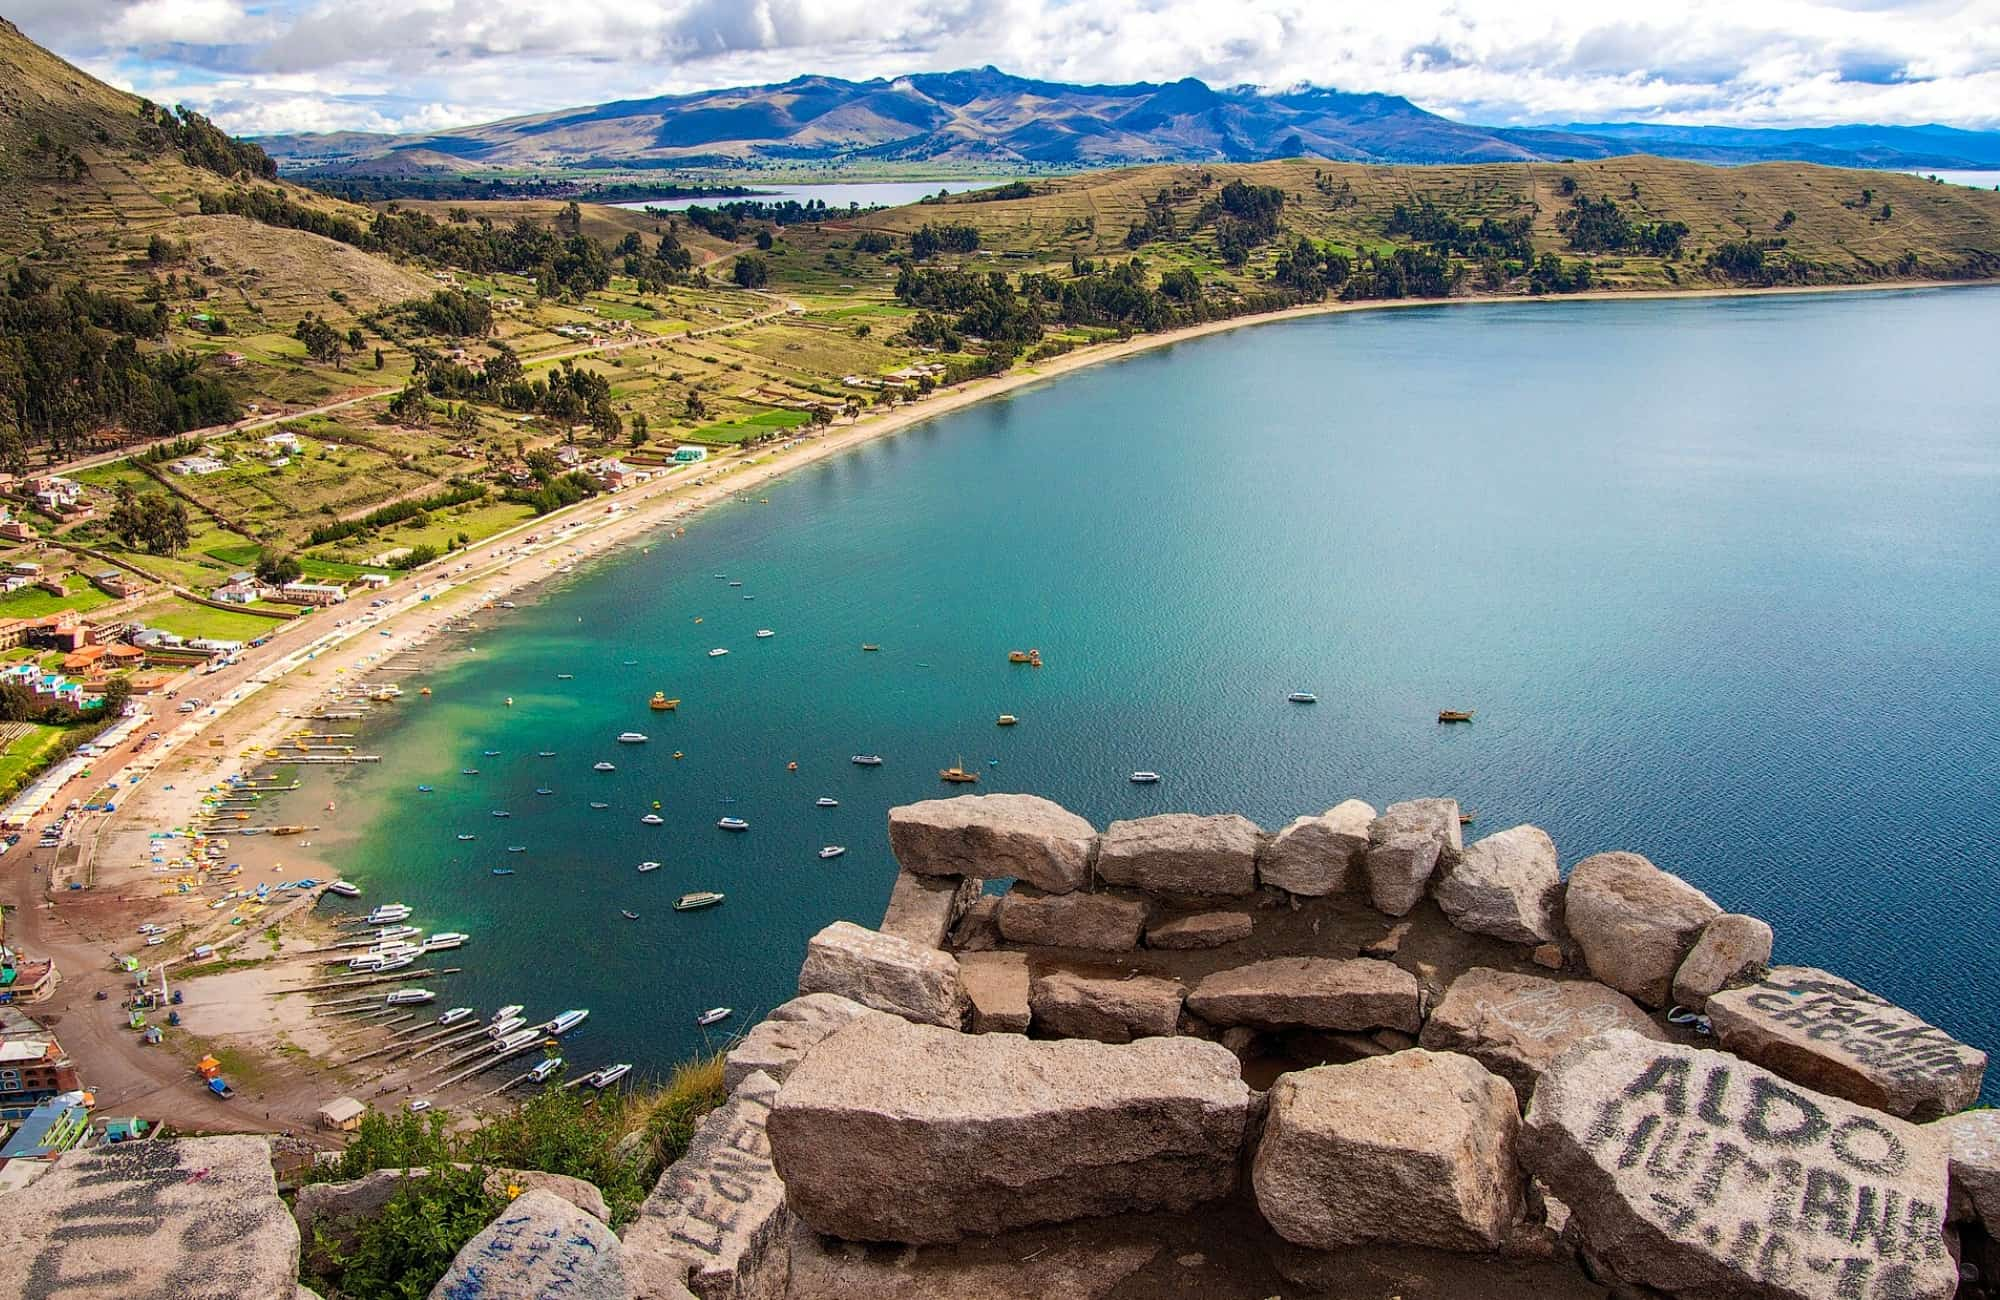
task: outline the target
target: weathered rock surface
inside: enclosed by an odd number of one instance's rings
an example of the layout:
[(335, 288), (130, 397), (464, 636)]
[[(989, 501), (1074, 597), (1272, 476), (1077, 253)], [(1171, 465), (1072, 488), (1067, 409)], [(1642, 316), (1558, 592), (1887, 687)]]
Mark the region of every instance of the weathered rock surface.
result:
[(1991, 1235), (2000, 1235), (2000, 1179), (2000, 1111), (1991, 1108), (1960, 1112), (1937, 1121), (1931, 1126), (1942, 1134), (1948, 1145), (1953, 1206), (1967, 1216), (1979, 1219)]
[(982, 1250), (935, 1246), (920, 1250), (847, 1242), (821, 1235), (800, 1223), (791, 1237), (792, 1300), (1110, 1300), (1128, 1280), (1164, 1249), (1158, 1241), (1104, 1241), (1089, 1232), (1056, 1228), (995, 1239)]
[(1187, 990), (1175, 980), (1140, 975), (1098, 978), (1058, 970), (1033, 979), (1030, 996), (1034, 1024), (1041, 1032), (1052, 1037), (1088, 1039), (1106, 1043), (1125, 1043), (1141, 1038), (1174, 1036)]
[(1319, 817), (1301, 817), (1292, 822), (1267, 845), (1259, 865), (1259, 882), (1299, 896), (1320, 896), (1347, 891), (1355, 886), (1369, 845), (1369, 828), (1377, 814), (1372, 806), (1358, 799), (1349, 799)]
[(1260, 1211), (1282, 1237), (1321, 1250), (1374, 1242), (1468, 1250), (1495, 1250), (1521, 1215), (1523, 1179), (1516, 1165), (1517, 1101), (1507, 1084), (1467, 1056), (1418, 1049), (1344, 1065), (1326, 1066), (1283, 1074), (1272, 1087), (1265, 1127), (1253, 1164), (1252, 1181)]
[(1257, 859), (1263, 836), (1256, 824), (1239, 815), (1168, 814), (1112, 823), (1101, 839), (1097, 865), (1098, 876), (1104, 881), (1171, 896), (1242, 896), (1254, 891), (1257, 880)]
[(986, 951), (996, 948), (1001, 940), (997, 926), (998, 896), (982, 893), (969, 904), (950, 935), (948, 945), (953, 952)]
[(948, 954), (839, 920), (825, 927), (809, 941), (798, 984), (800, 994), (833, 993), (870, 1007), (924, 1023), (958, 1027), (964, 1018), (965, 1000), (956, 960)]
[[(373, 1217), (393, 1198), (407, 1179), (428, 1177), (430, 1170), (424, 1167), (377, 1169), (356, 1180), (309, 1184), (298, 1190), (291, 1211), (308, 1254), (318, 1232), (341, 1242), (351, 1242), (361, 1222)], [(494, 1169), (485, 1176), (483, 1187), (494, 1195), (507, 1195), (510, 1188), (545, 1191), (562, 1199), (602, 1222), (609, 1223), (610, 1213), (600, 1189), (586, 1180), (540, 1171)]]
[(1413, 975), (1388, 962), (1364, 958), (1346, 959), (1287, 957), (1261, 961), (1213, 973), (1200, 980), (1188, 996), (1187, 1008), (1212, 1025), (1271, 1027), (1303, 1026), (1339, 1030), (1390, 1028), (1416, 1033), (1421, 1023), (1421, 988)]
[(1541, 944), (1558, 938), (1562, 888), (1559, 859), (1552, 839), (1539, 828), (1523, 824), (1488, 836), (1468, 845), (1439, 880), (1434, 893), (1440, 908), (1459, 929), (1516, 943)]
[(1806, 967), (1774, 967), (1762, 982), (1710, 996), (1706, 1012), (1723, 1047), (1810, 1088), (1907, 1118), (1929, 1120), (1964, 1109), (1979, 1098), (1987, 1054), (1957, 1040), (1908, 1011), (1826, 971)]
[(1452, 798), (1431, 798), (1393, 803), (1369, 825), (1370, 846), (1365, 859), (1368, 890), (1374, 906), (1388, 915), (1401, 916), (1409, 912), (1423, 897), (1440, 862), (1448, 867), (1455, 863), (1462, 848), (1458, 803)]
[(1700, 1012), (1710, 996), (1748, 975), (1760, 975), (1770, 962), (1775, 936), (1769, 924), (1758, 918), (1741, 914), (1725, 913), (1708, 922), (1675, 975), (1672, 987), (1673, 1001)]
[(1148, 947), (1163, 949), (1202, 949), (1218, 947), (1250, 937), (1253, 930), (1253, 920), (1249, 914), (1240, 912), (1213, 911), (1186, 915), (1150, 925), (1146, 930), (1145, 941)]
[(1059, 947), (1104, 951), (1127, 951), (1137, 946), (1148, 910), (1141, 901), (1107, 894), (1083, 893), (1050, 894), (1016, 883), (1000, 901), (997, 917), (1000, 933), (1009, 942), (1033, 946)]
[(1944, 1136), (1840, 1100), (1801, 1089), (1735, 1056), (1612, 1033), (1582, 1043), (1560, 1055), (1538, 1085), (1524, 1124), (1520, 1149), (1527, 1168), (1571, 1211), (1566, 1234), (1620, 1278), (1682, 1295), (1827, 1300), (1856, 1296), (1944, 1300), (1957, 1288), (1957, 1268), (1943, 1238), (1947, 1145)]
[(1428, 1050), (1463, 1052), (1509, 1082), (1525, 1104), (1538, 1079), (1559, 1053), (1577, 1043), (1621, 1028), (1663, 1042), (1666, 1036), (1627, 996), (1590, 980), (1554, 980), (1475, 966), (1454, 980), (1426, 1020), (1419, 1041)]
[(1025, 954), (1012, 951), (969, 952), (960, 956), (961, 975), (970, 1003), (970, 1031), (974, 1033), (1026, 1033), (1031, 1023), (1030, 978)]
[(921, 875), (1021, 879), (1054, 894), (1076, 889), (1085, 882), (1097, 833), (1086, 820), (1045, 799), (1023, 794), (997, 794), (929, 800), (890, 809), (890, 846), (900, 866)]
[(1147, 1039), (1122, 1047), (1082, 1041), (1040, 1042), (1012, 1035), (965, 1035), (904, 1022), (859, 1020), (827, 1040), (788, 1079), (769, 1120), (772, 1152), (793, 1210), (814, 1229), (849, 1240), (935, 1242), (1124, 1211), (1185, 1208), (1228, 1192), (1247, 1118), (1249, 1096), (1234, 1056), (1216, 1044), (1186, 1039)]
[(803, 1056), (834, 1030), (858, 1017), (876, 1013), (851, 999), (828, 993), (815, 993), (783, 1003), (752, 1028), (726, 1053), (724, 1065), (724, 1087), (733, 1092), (747, 1077), (760, 1070), (780, 1083)]
[[(767, 1124), (778, 1089), (776, 1081), (761, 1073), (749, 1076), (724, 1105), (703, 1118), (686, 1153), (665, 1171), (623, 1237), (627, 1263), (640, 1297), (651, 1297), (654, 1288), (684, 1285), (702, 1300), (778, 1300), (787, 1289), (789, 1261), (787, 1242), (793, 1221), (785, 1202), (785, 1190), (772, 1164)], [(886, 1016), (871, 1016), (849, 1024), (904, 1025), (908, 1022)]]
[(923, 947), (942, 947), (953, 927), (981, 891), (981, 879), (921, 875), (904, 869), (899, 872), (879, 930)]
[(606, 1225), (549, 1191), (531, 1189), (512, 1201), (489, 1225), (461, 1248), (446, 1275), (429, 1291), (430, 1300), (548, 1300), (562, 1296), (587, 1296), (618, 1300), (631, 1294), (621, 1242)]
[(32, 1184), (0, 1198), (0, 1295), (28, 1300), (236, 1300), (240, 1297), (290, 1297), (297, 1283), (299, 1232), (278, 1195), (267, 1143), (259, 1138), (233, 1136), (133, 1143), (70, 1152)]
[(1574, 867), (1565, 892), (1565, 921), (1593, 976), (1650, 1007), (1667, 1006), (1673, 977), (1706, 924), (1722, 910), (1702, 892), (1638, 854), (1608, 851), (1586, 858)]

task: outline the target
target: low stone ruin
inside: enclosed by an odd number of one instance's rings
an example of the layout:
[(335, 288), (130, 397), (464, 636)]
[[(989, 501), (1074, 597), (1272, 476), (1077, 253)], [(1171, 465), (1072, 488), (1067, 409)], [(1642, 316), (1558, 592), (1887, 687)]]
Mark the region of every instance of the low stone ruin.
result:
[[(1426, 798), (1377, 810), (1354, 799), (1270, 835), (1241, 817), (1168, 816), (1114, 823), (1102, 833), (1047, 800), (1004, 794), (935, 800), (891, 811), (889, 832), (902, 870), (879, 930), (836, 921), (808, 944), (795, 997), (745, 1033), (726, 1057), (728, 1097), (620, 1235), (570, 1180), (537, 1184), (463, 1250), (431, 1300), (588, 1296), (608, 1300), (936, 1300), (964, 1296), (1416, 1295), (1921, 1300), (2000, 1295), (2000, 1112), (1977, 1110), (1985, 1054), (1827, 971), (1772, 965), (1773, 931), (1632, 852), (1596, 852), (1563, 876), (1551, 837), (1527, 825), (1465, 842), (1455, 801)], [(292, 1300), (298, 1240), (253, 1141), (213, 1138), (67, 1161), (0, 1212), (0, 1293), (46, 1300), (237, 1295)], [(151, 1215), (188, 1234), (156, 1284), (117, 1235)], [(301, 1220), (383, 1193), (366, 1180), (300, 1198)]]

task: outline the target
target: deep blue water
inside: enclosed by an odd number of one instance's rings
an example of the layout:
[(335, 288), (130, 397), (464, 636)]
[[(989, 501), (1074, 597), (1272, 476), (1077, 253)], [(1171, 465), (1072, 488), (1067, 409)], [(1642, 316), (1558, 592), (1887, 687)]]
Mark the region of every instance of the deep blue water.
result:
[[(809, 468), (695, 520), (684, 538), (597, 563), (517, 612), (482, 616), (476, 651), (424, 678), (407, 675), (384, 765), (345, 778), (342, 809), (373, 809), (345, 869), (375, 900), (406, 899), (428, 926), (473, 931), (449, 1000), (592, 1008), (571, 1062), (631, 1059), (658, 1070), (701, 1045), (695, 1011), (732, 1003), (740, 1026), (790, 994), (806, 937), (834, 918), (876, 923), (892, 879), (884, 810), (943, 792), (935, 772), (961, 755), (991, 790), (1040, 792), (1096, 821), (1165, 810), (1242, 811), (1270, 828), (1356, 795), (1375, 803), (1444, 792), (1479, 810), (1481, 832), (1532, 820), (1552, 833), (1567, 865), (1599, 849), (1635, 849), (1778, 928), (1779, 959), (1836, 968), (1988, 1049), (2000, 1045), (1991, 827), (2000, 797), (2000, 377), (2000, 290), (1964, 290), (1677, 302), (1535, 304), (1374, 312), (1246, 329), (1113, 363), (942, 418)], [(670, 899), (696, 887), (726, 890), (724, 907), (676, 916)], [(1475, 725), (1438, 727), (1439, 707), (1477, 708)], [(1006, 650), (1032, 645), (1047, 667), (1009, 667)], [(684, 700), (678, 714), (647, 712), (655, 688)], [(1166, 774), (1153, 789), (1124, 780), (1141, 766)], [(653, 735), (644, 748), (612, 743), (628, 727)], [(714, 828), (725, 813), (751, 821), (746, 835)], [(851, 767), (856, 751), (880, 752), (883, 768)], [(638, 821), (656, 798), (668, 824)]]

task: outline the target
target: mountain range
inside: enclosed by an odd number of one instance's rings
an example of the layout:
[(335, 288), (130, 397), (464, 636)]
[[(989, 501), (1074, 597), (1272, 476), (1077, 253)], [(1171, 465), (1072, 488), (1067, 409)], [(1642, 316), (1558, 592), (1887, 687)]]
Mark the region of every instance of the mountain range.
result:
[(883, 162), (1066, 168), (1150, 162), (1239, 162), (1301, 155), (1353, 162), (1454, 163), (1588, 159), (1643, 153), (1721, 163), (1790, 160), (1879, 168), (1977, 169), (2000, 166), (2000, 134), (1941, 127), (1844, 126), (1795, 130), (1620, 123), (1499, 129), (1463, 123), (1427, 111), (1398, 96), (1309, 88), (1274, 92), (1246, 86), (1218, 89), (1192, 78), (1164, 84), (1082, 85), (1026, 79), (988, 68), (858, 81), (807, 75), (781, 83), (608, 103), (423, 134), (335, 133), (269, 136), (258, 142), (288, 170), (352, 176), (434, 176), (499, 169), (712, 168), (778, 163)]

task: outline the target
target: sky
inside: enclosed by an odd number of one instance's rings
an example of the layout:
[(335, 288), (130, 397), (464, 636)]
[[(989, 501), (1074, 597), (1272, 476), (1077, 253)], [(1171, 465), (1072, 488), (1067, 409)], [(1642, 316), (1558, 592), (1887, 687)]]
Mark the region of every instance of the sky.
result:
[(1794, 127), (1859, 122), (2000, 128), (2000, 0), (1612, 0), (955, 0), (171, 0), (0, 0), (3, 12), (29, 35), (98, 76), (162, 103), (188, 103), (238, 134), (328, 130), (421, 131), (579, 105), (824, 74), (858, 78), (991, 65), (1022, 76), (1081, 82), (1169, 81), (1192, 75), (1215, 85), (1315, 86), (1403, 95), (1429, 111), (1490, 126), (1628, 120)]

